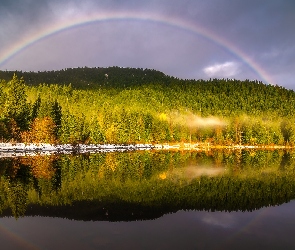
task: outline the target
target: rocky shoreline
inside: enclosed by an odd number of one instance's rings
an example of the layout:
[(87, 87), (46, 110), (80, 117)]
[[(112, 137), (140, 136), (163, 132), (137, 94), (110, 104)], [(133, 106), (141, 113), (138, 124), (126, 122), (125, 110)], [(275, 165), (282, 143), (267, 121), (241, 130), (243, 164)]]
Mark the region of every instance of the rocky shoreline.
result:
[(151, 144), (59, 144), (55, 145), (44, 143), (32, 143), (28, 144), (24, 143), (0, 143), (0, 157), (4, 157), (27, 156), (25, 155), (32, 156), (37, 155), (60, 154), (85, 153), (113, 152), (122, 151), (145, 150), (150, 150), (155, 147)]
[(242, 145), (232, 145), (228, 146), (216, 145), (211, 145), (207, 143), (175, 143), (171, 144), (167, 143), (159, 144), (58, 144), (54, 145), (45, 143), (0, 143), (0, 158), (6, 157), (29, 156), (41, 155), (60, 154), (85, 153), (113, 152), (118, 152), (140, 150), (188, 150), (201, 151), (215, 149), (237, 150), (248, 149), (266, 150), (281, 149), (295, 149), (291, 146), (267, 145), (260, 146)]

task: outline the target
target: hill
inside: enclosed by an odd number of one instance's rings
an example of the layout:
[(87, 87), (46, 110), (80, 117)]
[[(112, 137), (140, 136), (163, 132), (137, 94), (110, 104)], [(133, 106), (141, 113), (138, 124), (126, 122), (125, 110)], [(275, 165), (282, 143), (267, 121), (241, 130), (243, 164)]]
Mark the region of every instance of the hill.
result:
[(3, 79), (7, 81), (11, 80), (14, 74), (18, 74), (18, 77), (23, 77), (26, 83), (31, 86), (36, 86), (41, 83), (66, 85), (70, 84), (76, 88), (88, 88), (105, 86), (114, 87), (127, 87), (144, 84), (156, 81), (164, 82), (171, 78), (162, 73), (162, 72), (150, 69), (112, 67), (104, 68), (91, 68), (85, 67), (83, 68), (71, 68), (55, 71), (30, 72), (14, 71), (0, 71), (0, 79)]

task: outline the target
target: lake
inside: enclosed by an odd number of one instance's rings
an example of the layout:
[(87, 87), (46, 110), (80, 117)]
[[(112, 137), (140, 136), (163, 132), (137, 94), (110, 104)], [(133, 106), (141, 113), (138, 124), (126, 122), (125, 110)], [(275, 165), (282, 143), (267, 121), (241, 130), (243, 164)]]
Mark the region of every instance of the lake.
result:
[(295, 249), (294, 231), (295, 227), (295, 152), (284, 150), (240, 150), (178, 151), (150, 151), (105, 152), (90, 154), (73, 154), (69, 155), (59, 154), (0, 158), (0, 232), (1, 248), (6, 249), (250, 249)]

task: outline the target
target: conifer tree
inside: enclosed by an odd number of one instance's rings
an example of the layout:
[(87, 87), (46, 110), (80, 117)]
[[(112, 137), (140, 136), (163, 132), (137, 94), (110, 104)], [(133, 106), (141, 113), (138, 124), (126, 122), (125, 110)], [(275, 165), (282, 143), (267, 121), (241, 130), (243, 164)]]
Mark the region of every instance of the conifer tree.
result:
[(55, 127), (55, 133), (56, 137), (58, 135), (58, 131), (61, 126), (62, 116), (62, 109), (57, 100), (56, 100), (51, 104), (50, 111), (50, 116), (53, 120), (56, 126)]
[(8, 117), (15, 120), (17, 125), (21, 130), (25, 130), (28, 128), (29, 124), (28, 124), (30, 113), (29, 105), (27, 103), (27, 96), (25, 90), (24, 78), (18, 79), (18, 78), (16, 74), (15, 73), (12, 79), (9, 84), (9, 88), (8, 93), (6, 104), (6, 112)]
[(31, 119), (32, 121), (37, 118), (38, 114), (41, 104), (41, 99), (40, 94), (37, 99), (34, 103), (32, 108)]

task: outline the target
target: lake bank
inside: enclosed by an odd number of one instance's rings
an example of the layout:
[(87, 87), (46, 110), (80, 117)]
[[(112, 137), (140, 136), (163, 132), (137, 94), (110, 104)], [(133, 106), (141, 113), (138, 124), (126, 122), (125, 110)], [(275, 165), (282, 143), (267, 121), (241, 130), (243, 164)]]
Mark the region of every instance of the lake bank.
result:
[(0, 143), (0, 157), (7, 157), (24, 156), (28, 155), (28, 156), (52, 154), (58, 153), (62, 154), (81, 153), (92, 153), (122, 151), (145, 150), (150, 150), (155, 147), (151, 144), (131, 144), (127, 145), (119, 144), (56, 144), (56, 145), (45, 143)]
[(294, 149), (294, 146), (278, 145), (255, 145), (257, 146), (249, 145), (214, 145), (207, 143), (174, 143), (152, 144), (56, 144), (56, 145), (45, 143), (0, 143), (0, 157), (7, 157), (43, 155), (59, 153), (63, 154), (82, 153), (88, 153), (111, 152), (123, 151), (146, 150), (159, 150), (192, 151), (207, 151), (212, 149), (231, 150), (263, 150), (290, 149)]
[(284, 145), (243, 145), (239, 144), (225, 145), (215, 145), (208, 143), (176, 143), (168, 144), (170, 143), (165, 143), (163, 144), (153, 144), (154, 148), (154, 149), (161, 150), (200, 150), (221, 149), (235, 150), (248, 149), (257, 149), (261, 150), (266, 149), (264, 150), (283, 149), (294, 149), (294, 146)]

